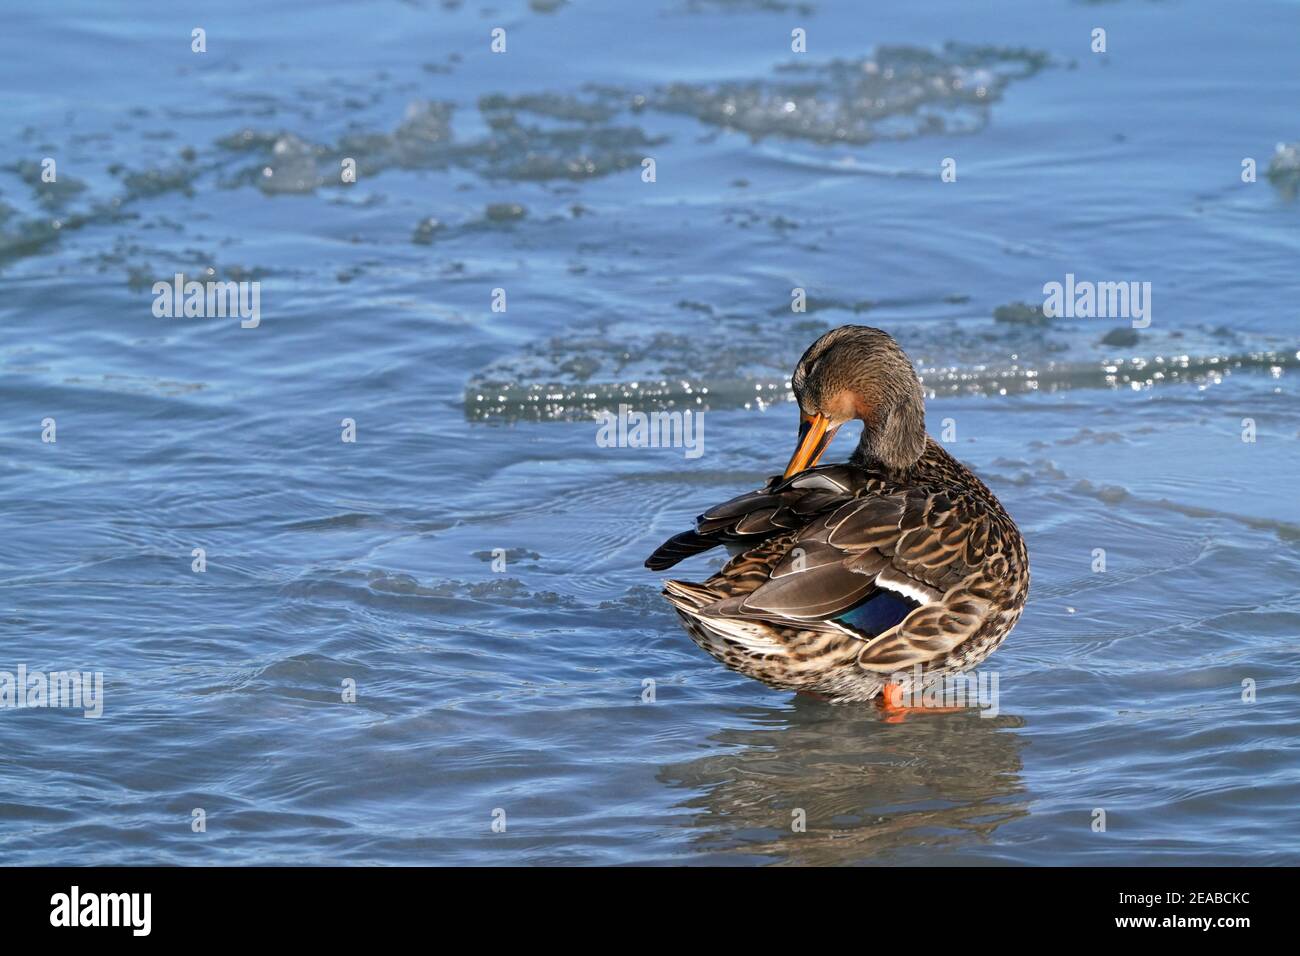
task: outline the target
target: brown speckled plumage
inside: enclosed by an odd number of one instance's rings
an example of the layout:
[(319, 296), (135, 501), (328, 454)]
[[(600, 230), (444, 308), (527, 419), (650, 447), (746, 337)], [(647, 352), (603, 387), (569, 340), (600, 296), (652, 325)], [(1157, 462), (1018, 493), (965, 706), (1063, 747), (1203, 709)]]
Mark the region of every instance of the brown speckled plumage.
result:
[[(774, 687), (811, 692), (835, 701), (871, 700), (888, 680), (910, 685), (918, 665), (924, 681), (976, 667), (1007, 636), (1023, 610), (1029, 583), (1028, 557), (1020, 533), (993, 493), (967, 468), (925, 434), (920, 389), (907, 358), (883, 331), (845, 326), (825, 335), (806, 352), (791, 382), (806, 414), (851, 405), (840, 417), (861, 417), (866, 425), (859, 447), (849, 463), (811, 468), (710, 509), (699, 517), (696, 528), (666, 541), (646, 563), (657, 571), (720, 544), (738, 553), (722, 570), (701, 584), (668, 581), (664, 591), (698, 644), (725, 665)], [(897, 619), (873, 617), (874, 628), (854, 623), (853, 612), (869, 605), (897, 609)]]

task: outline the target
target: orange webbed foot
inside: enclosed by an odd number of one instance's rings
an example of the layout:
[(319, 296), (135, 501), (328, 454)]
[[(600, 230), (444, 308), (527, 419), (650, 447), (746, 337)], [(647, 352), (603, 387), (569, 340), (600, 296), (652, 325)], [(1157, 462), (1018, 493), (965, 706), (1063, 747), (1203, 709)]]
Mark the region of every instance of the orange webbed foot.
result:
[(957, 707), (914, 705), (903, 705), (904, 693), (901, 684), (888, 683), (883, 686), (879, 695), (876, 699), (877, 705), (884, 714), (886, 723), (901, 723), (909, 713), (941, 714), (962, 712), (967, 708)]

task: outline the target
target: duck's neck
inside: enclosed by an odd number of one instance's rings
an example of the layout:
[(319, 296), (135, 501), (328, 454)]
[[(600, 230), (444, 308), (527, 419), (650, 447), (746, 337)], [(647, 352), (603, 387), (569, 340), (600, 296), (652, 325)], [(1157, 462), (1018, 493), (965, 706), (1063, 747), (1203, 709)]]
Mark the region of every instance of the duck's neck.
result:
[(923, 402), (918, 385), (915, 391), (907, 390), (901, 400), (882, 412), (878, 411), (865, 421), (859, 444), (851, 459), (853, 463), (894, 473), (907, 472), (925, 453), (927, 441)]
[(895, 479), (903, 479), (917, 467), (921, 456), (913, 460), (903, 460), (895, 457), (887, 460), (878, 455), (869, 441), (860, 441), (850, 458), (849, 463), (864, 470), (881, 473)]

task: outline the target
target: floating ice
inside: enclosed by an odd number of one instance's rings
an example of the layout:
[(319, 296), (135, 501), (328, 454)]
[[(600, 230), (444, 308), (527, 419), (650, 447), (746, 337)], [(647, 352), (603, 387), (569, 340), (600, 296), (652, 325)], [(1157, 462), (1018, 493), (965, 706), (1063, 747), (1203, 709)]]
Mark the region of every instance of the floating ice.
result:
[[(466, 417), (472, 420), (503, 419), (581, 419), (626, 402), (642, 410), (678, 408), (724, 409), (793, 401), (788, 377), (722, 377), (642, 378), (613, 382), (538, 382), (494, 380), (488, 375), (472, 380), (466, 389), (464, 403)], [(1213, 381), (1234, 370), (1266, 372), (1277, 377), (1286, 369), (1300, 367), (1300, 352), (1290, 350), (1226, 354), (1150, 356), (1108, 361), (1044, 362), (1037, 366), (1019, 362), (966, 366), (920, 366), (917, 371), (928, 396), (968, 394), (987, 395), (1062, 391), (1075, 388), (1150, 388), (1158, 384)]]
[(1270, 163), (1267, 173), (1269, 180), (1289, 198), (1294, 198), (1300, 187), (1300, 142), (1289, 144), (1279, 143)]
[(781, 68), (776, 79), (715, 84), (673, 84), (650, 101), (655, 108), (691, 115), (702, 121), (747, 133), (756, 138), (778, 135), (827, 143), (868, 143), (879, 138), (900, 139), (926, 134), (970, 131), (986, 125), (988, 104), (997, 101), (1010, 81), (1030, 76), (1047, 65), (1046, 55), (1027, 50), (947, 44), (940, 53), (908, 46), (882, 46), (872, 58), (833, 61), (822, 65), (794, 65)]

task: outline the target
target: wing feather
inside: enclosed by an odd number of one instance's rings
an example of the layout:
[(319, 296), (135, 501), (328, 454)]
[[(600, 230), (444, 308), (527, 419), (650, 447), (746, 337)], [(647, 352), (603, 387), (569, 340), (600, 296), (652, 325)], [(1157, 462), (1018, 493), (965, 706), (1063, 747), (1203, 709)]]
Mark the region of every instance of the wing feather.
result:
[(802, 528), (828, 511), (854, 500), (854, 496), (865, 484), (860, 470), (841, 464), (824, 466), (801, 473), (788, 480), (773, 476), (763, 489), (744, 494), (711, 508), (699, 516), (694, 530), (676, 535), (658, 548), (645, 563), (651, 570), (666, 570), (685, 558), (720, 545), (737, 546), (747, 550), (776, 535)]
[(701, 610), (709, 616), (841, 628), (862, 637), (865, 645), (857, 660), (864, 669), (885, 674), (943, 658), (975, 635), (993, 609), (985, 565), (990, 541), (1000, 540), (983, 505), (923, 487), (852, 497), (787, 537), (772, 540), (771, 555), (752, 551), (748, 559), (764, 565), (765, 576), (746, 571), (758, 584), (742, 589), (719, 589), (729, 597)]

